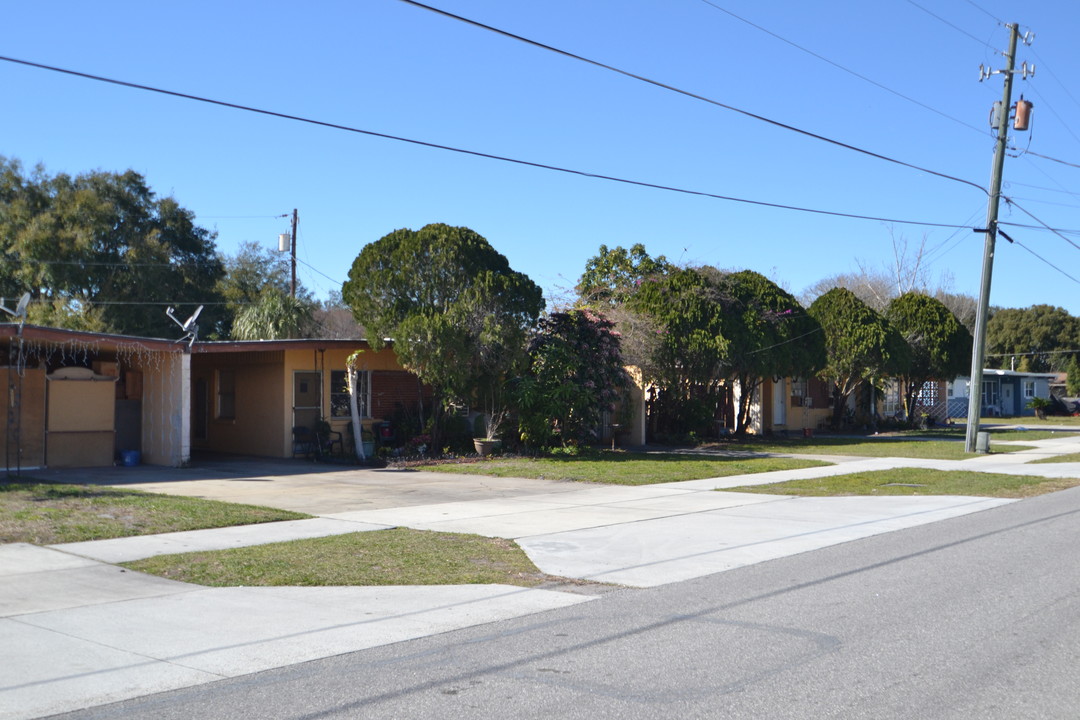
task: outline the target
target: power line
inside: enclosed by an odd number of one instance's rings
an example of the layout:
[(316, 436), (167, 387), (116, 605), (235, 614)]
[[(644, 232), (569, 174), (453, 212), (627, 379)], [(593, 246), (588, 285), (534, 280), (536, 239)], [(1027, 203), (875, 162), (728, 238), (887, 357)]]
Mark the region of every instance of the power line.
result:
[(912, 0), (907, 0), (908, 3), (928, 14), (951, 28), (973, 40), (983, 46), (993, 49), (986, 41), (982, 40), (922, 6)]
[(27, 257), (9, 257), (0, 258), (0, 264), (9, 263), (35, 264), (49, 266), (57, 265), (62, 266), (83, 266), (106, 267), (167, 267), (177, 269), (188, 269), (194, 266), (212, 266), (217, 264), (217, 260), (207, 259), (197, 259), (181, 263), (159, 262), (126, 262), (84, 261), (47, 260)]
[(1044, 225), (1035, 225), (1003, 221), (999, 221), (997, 225), (1001, 225), (1026, 229), (1039, 230), (1046, 230), (1057, 233), (1064, 233), (1076, 235), (1080, 235), (1080, 229), (1071, 229), (1049, 228)]
[(1062, 354), (1080, 353), (1080, 349), (1072, 349), (1068, 350), (1051, 350), (1041, 351), (1023, 352), (1003, 353), (986, 355), (988, 357), (1033, 356), (1041, 355)]
[(1032, 80), (1028, 80), (1028, 84), (1031, 89), (1040, 100), (1040, 107), (1049, 110), (1059, 121), (1068, 133), (1080, 144), (1080, 136), (1077, 136), (1069, 126), (1069, 123), (1057, 113), (1053, 106), (1039, 91)]
[(331, 282), (338, 283), (339, 281), (327, 275), (313, 266), (306, 262), (301, 259), (298, 259), (298, 263), (299, 262), (314, 272), (331, 281)]
[(1048, 73), (1051, 77), (1062, 89), (1075, 104), (1080, 108), (1080, 103), (1065, 84), (1061, 81), (1046, 63), (1033, 47), (1029, 50), (1038, 61), (1040, 69)]
[[(1056, 189), (1013, 181), (1008, 181), (1006, 184), (1010, 186), (1014, 185), (1024, 187), (1040, 190), (1052, 192), (1068, 194), (1080, 198), (1080, 192), (1071, 191), (1063, 188), (1063, 187)], [(1049, 180), (1056, 182), (1051, 176)]]
[(416, 0), (399, 0), (405, 3), (484, 30), (597, 67), (703, 102), (735, 112), (744, 116), (808, 137), (878, 159), (973, 187), (986, 194), (987, 190), (976, 183), (922, 167), (861, 148), (747, 111), (725, 103), (591, 59), (458, 15), (421, 3)]
[(969, 4), (977, 9), (1001, 25), (1005, 25), (1004, 21), (998, 18), (971, 0), (964, 0)]
[(834, 67), (870, 84), (918, 106), (975, 131), (982, 135), (992, 135), (987, 131), (979, 128), (897, 91), (815, 52), (779, 35), (716, 4), (710, 0), (700, 0), (705, 4), (781, 41)]
[(1035, 202), (1040, 204), (1057, 206), (1060, 207), (1065, 207), (1076, 208), (1080, 207), (1077, 203), (1057, 202), (1050, 201), (1033, 198), (1013, 197), (1014, 200), (1023, 200), (1029, 202)]
[(211, 219), (275, 219), (283, 217), (287, 217), (287, 215), (273, 215), (269, 216), (261, 215), (256, 216), (198, 216), (198, 219), (202, 220)]
[(1014, 199), (1006, 196), (1002, 196), (1005, 201), (1011, 206), (1015, 207), (1045, 228), (1067, 242), (1076, 249), (1080, 251), (1080, 244), (1078, 244), (1061, 233), (1052, 228), (1025, 208), (1017, 204)]
[[(927, 265), (931, 264), (950, 252), (959, 244), (964, 240), (965, 236), (961, 234), (961, 229), (958, 229), (923, 255), (923, 259)], [(978, 209), (971, 214), (965, 222), (970, 223), (981, 214), (981, 209)], [(944, 247), (951, 242), (953, 243), (948, 247)]]
[[(89, 74), (8, 57), (0, 56), (0, 60), (111, 84), (288, 120), (349, 132), (477, 157), (601, 180), (739, 203), (838, 217), (931, 227), (963, 227), (959, 225), (887, 218), (815, 209), (723, 195), (634, 180), (519, 159), (399, 136), (273, 111), (203, 97)], [(926, 170), (928, 173), (970, 185), (985, 193), (985, 189), (968, 181)], [(898, 164), (907, 165), (899, 161), (889, 160)]]
[(1019, 247), (1020, 247), (1047, 265), (1079, 285), (1080, 285), (1080, 280), (1074, 277), (1051, 262), (1018, 241), (1014, 240), (1013, 243)]
[[(1028, 150), (1023, 151), (1025, 154), (1051, 161), (1075, 168), (1080, 168), (1080, 164), (1075, 163), (1044, 155)], [(1015, 151), (1020, 152), (1016, 147), (1011, 149)]]

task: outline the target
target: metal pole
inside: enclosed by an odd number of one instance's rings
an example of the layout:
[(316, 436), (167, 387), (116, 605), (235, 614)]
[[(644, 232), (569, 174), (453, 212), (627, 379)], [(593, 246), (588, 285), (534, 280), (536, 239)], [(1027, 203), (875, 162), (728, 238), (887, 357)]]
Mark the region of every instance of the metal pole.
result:
[(292, 215), (292, 236), (290, 245), (291, 247), (291, 279), (290, 290), (291, 296), (295, 298), (296, 294), (296, 250), (297, 240), (298, 210), (294, 209)]
[(986, 329), (996, 236), (1003, 168), (1007, 144), (1008, 126), (1016, 48), (1019, 35), (1018, 24), (1012, 24), (1010, 28), (1010, 38), (1006, 69), (1004, 73), (1004, 88), (1002, 105), (997, 124), (997, 139), (992, 168), (991, 186), (989, 194), (979, 301), (976, 318), (969, 392), (969, 403), (965, 443), (965, 452), (975, 453), (981, 410), (982, 383), (985, 354)]

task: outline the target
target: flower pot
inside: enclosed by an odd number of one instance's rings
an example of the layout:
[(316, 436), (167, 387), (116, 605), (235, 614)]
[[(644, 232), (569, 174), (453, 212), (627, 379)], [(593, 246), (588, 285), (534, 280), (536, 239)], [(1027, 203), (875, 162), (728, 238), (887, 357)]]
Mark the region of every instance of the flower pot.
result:
[(497, 447), (500, 441), (496, 439), (480, 438), (474, 438), (474, 446), (478, 455), (483, 456), (490, 455)]

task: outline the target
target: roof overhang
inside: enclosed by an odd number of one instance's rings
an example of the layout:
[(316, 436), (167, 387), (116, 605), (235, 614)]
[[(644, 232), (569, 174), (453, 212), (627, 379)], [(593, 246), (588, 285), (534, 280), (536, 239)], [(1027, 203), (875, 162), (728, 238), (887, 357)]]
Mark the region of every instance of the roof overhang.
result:
[(47, 343), (63, 344), (73, 342), (78, 342), (94, 344), (104, 349), (113, 349), (123, 347), (138, 347), (148, 350), (155, 350), (163, 352), (180, 352), (186, 347), (183, 342), (163, 339), (55, 328), (26, 324), (0, 323), (0, 338), (21, 338), (25, 340)]

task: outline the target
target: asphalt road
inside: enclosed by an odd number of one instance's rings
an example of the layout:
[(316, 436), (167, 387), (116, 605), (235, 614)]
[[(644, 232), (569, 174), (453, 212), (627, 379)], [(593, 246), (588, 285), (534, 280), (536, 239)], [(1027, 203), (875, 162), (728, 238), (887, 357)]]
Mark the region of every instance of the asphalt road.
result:
[(883, 535), (689, 581), (646, 590), (615, 590), (573, 607), (69, 714), (69, 718), (620, 718), (953, 718), (1075, 718), (1080, 716), (1080, 492), (1079, 488), (933, 524)]

